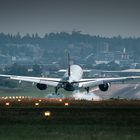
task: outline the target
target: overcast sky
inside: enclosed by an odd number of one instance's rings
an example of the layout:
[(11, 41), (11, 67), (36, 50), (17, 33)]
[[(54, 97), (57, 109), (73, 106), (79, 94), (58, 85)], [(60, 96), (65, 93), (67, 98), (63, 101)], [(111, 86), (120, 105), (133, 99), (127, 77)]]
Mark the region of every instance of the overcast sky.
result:
[(63, 31), (70, 32), (73, 30), (79, 30), (84, 33), (88, 33), (92, 35), (110, 36), (108, 37), (120, 35), (125, 37), (126, 36), (136, 36), (136, 37), (140, 36), (140, 0), (0, 0), (0, 32), (11, 33), (17, 34), (15, 33), (19, 32), (22, 34), (30, 33), (34, 33), (38, 32), (40, 35), (44, 35), (45, 33), (54, 32), (59, 32)]

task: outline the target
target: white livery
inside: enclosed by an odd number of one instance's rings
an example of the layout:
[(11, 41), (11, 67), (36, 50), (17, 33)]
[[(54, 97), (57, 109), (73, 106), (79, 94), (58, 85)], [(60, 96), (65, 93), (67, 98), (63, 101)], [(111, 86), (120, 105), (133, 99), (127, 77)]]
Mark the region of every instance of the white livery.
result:
[[(82, 68), (78, 65), (71, 65), (68, 63), (68, 69), (66, 71), (63, 77), (61, 78), (52, 78), (34, 77), (23, 76), (7, 75), (0, 75), (2, 77), (6, 77), (12, 80), (24, 81), (29, 82), (36, 83), (37, 88), (41, 90), (43, 90), (47, 89), (48, 86), (51, 86), (55, 88), (55, 94), (58, 94), (58, 89), (61, 88), (62, 88), (68, 91), (72, 91), (77, 90), (81, 88), (84, 88), (87, 92), (88, 94), (90, 87), (98, 86), (101, 91), (107, 91), (109, 87), (112, 84), (110, 83), (121, 82), (137, 79), (140, 79), (140, 76), (123, 77), (111, 78), (100, 78), (84, 79), (82, 78), (83, 74), (83, 72)], [(69, 55), (68, 56), (68, 60), (69, 63)]]

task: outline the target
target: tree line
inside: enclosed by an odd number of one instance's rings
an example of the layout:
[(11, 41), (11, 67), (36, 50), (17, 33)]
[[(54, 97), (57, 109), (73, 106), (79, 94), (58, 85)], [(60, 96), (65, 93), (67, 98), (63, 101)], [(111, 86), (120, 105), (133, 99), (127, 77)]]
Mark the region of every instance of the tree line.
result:
[(104, 50), (106, 46), (105, 44), (109, 45), (108, 46), (108, 50), (111, 51), (122, 51), (125, 47), (127, 51), (127, 52), (132, 53), (137, 58), (135, 59), (139, 59), (140, 49), (140, 39), (138, 36), (137, 38), (133, 37), (122, 38), (121, 36), (113, 37), (112, 38), (99, 36), (93, 36), (88, 34), (84, 34), (79, 31), (74, 31), (71, 33), (64, 32), (54, 33), (50, 33), (46, 34), (42, 37), (39, 36), (38, 33), (34, 34), (27, 34), (23, 36), (21, 36), (19, 32), (15, 35), (10, 34), (0, 33), (0, 53), (4, 55), (15, 56), (22, 56), (35, 57), (36, 54), (39, 54), (41, 59), (49, 62), (49, 60), (53, 61), (60, 57), (60, 63), (63, 59), (64, 61), (65, 53), (67, 50), (71, 52), (72, 55), (77, 57), (76, 59), (83, 57), (83, 58), (90, 54), (92, 51), (95, 55), (96, 54), (100, 51)]

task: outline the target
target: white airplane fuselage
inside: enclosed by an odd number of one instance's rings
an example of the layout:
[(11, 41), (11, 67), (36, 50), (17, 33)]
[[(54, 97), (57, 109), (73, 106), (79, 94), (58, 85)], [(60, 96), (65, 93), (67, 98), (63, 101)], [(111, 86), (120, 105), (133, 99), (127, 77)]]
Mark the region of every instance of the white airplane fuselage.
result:
[(78, 83), (75, 83), (81, 80), (83, 75), (83, 71), (81, 67), (78, 65), (71, 65), (70, 68), (70, 75), (68, 75), (68, 70), (67, 70), (62, 79), (62, 81), (65, 81), (65, 83), (63, 83), (62, 88), (63, 88), (68, 91), (74, 91), (77, 87), (78, 89)]
[(48, 86), (51, 86), (55, 88), (55, 94), (59, 93), (57, 92), (59, 88), (62, 88), (68, 91), (80, 90), (78, 89), (83, 88), (87, 91), (88, 94), (89, 92), (90, 87), (93, 87), (98, 86), (100, 90), (104, 92), (107, 91), (111, 84), (111, 83), (115, 83), (127, 81), (134, 80), (140, 80), (140, 76), (136, 76), (120, 77), (101, 78), (91, 78), (85, 79), (82, 77), (83, 75), (84, 70), (78, 65), (70, 65), (70, 58), (68, 54), (68, 69), (64, 72), (66, 72), (62, 78), (58, 78), (36, 77), (22, 76), (12, 75), (8, 75), (0, 74), (0, 77), (3, 77), (8, 78), (12, 80), (23, 81), (27, 82), (36, 83), (36, 87), (40, 90), (46, 90)]

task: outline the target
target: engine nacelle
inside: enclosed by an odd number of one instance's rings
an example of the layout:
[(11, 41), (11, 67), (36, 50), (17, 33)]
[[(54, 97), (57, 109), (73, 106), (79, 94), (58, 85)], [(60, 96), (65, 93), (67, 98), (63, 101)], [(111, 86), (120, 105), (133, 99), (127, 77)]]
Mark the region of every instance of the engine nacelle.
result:
[(38, 83), (36, 85), (39, 90), (46, 90), (47, 89), (47, 85), (46, 84), (42, 84)]
[(73, 85), (69, 83), (67, 83), (64, 85), (64, 89), (67, 91), (74, 91), (75, 89)]
[(104, 83), (106, 84), (100, 84), (99, 87), (100, 90), (105, 92), (106, 91), (107, 91), (110, 86), (110, 84), (108, 83)]

